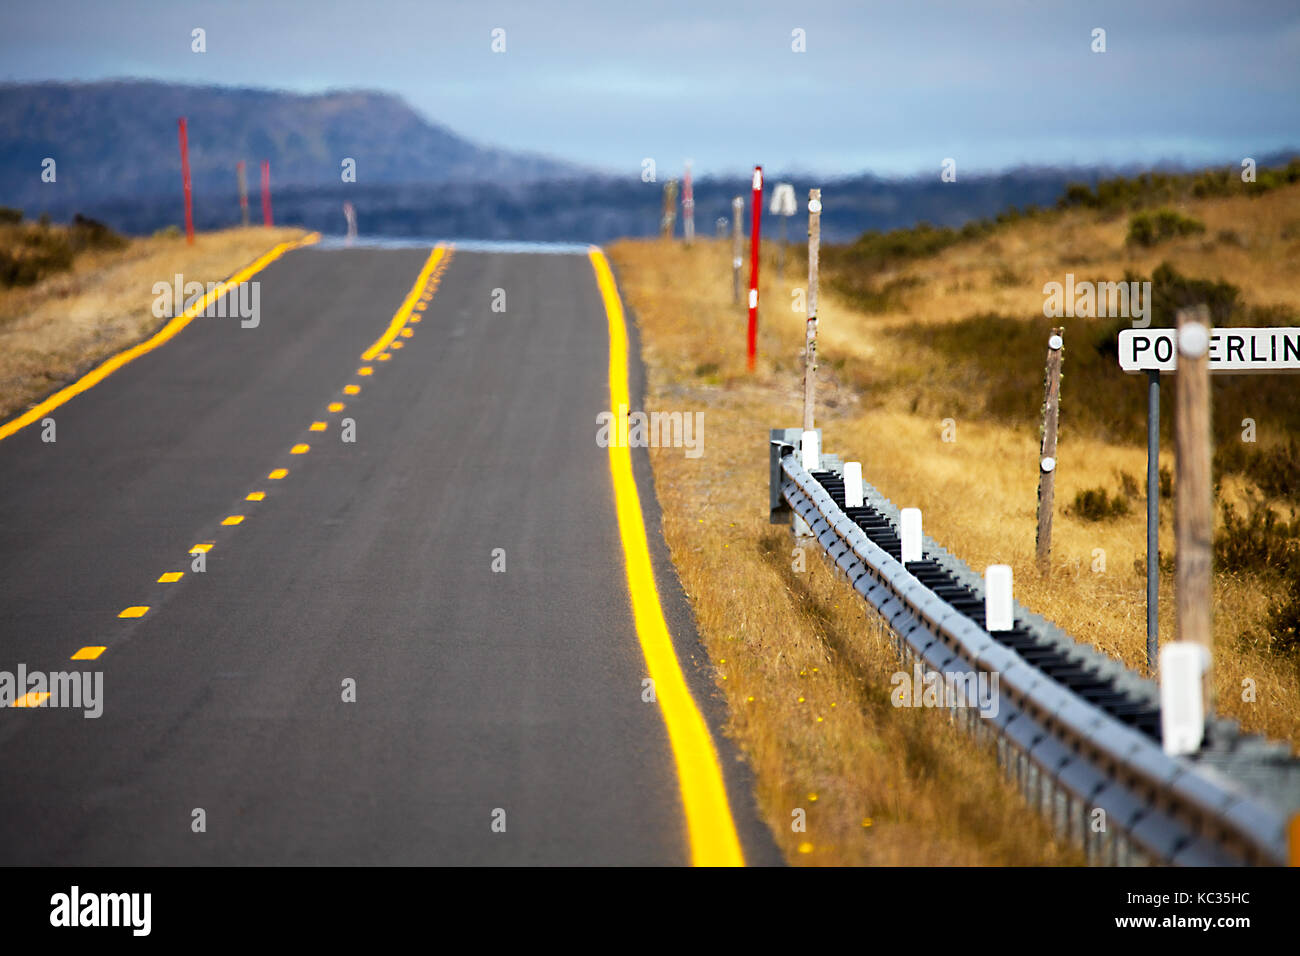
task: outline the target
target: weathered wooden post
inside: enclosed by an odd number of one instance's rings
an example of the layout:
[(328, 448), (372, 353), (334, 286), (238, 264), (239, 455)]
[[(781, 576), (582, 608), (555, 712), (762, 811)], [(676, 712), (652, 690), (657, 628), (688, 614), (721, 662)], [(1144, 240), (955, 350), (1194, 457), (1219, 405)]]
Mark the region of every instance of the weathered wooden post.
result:
[(248, 199), (245, 165), (245, 161), (239, 160), (236, 167), (241, 221), (241, 225), (246, 228), (249, 224)]
[(811, 431), (814, 427), (815, 407), (816, 342), (818, 318), (819, 251), (820, 241), (820, 189), (810, 189), (808, 208), (809, 213), (808, 228), (808, 276), (804, 384), (804, 404), (803, 429)]
[(1205, 718), (1210, 716), (1213, 710), (1211, 580), (1212, 508), (1209, 372), (1210, 320), (1208, 308), (1203, 305), (1178, 311), (1175, 431), (1176, 471), (1175, 522), (1176, 544), (1176, 618), (1179, 641), (1199, 645), (1205, 654), (1202, 687)]
[(1037, 562), (1040, 572), (1045, 573), (1050, 570), (1050, 557), (1056, 465), (1061, 370), (1063, 358), (1063, 328), (1054, 328), (1050, 336), (1046, 366), (1038, 494), (1037, 544)]
[(692, 162), (688, 159), (685, 164), (682, 205), (683, 209), (683, 235), (685, 244), (689, 246), (693, 243), (695, 234), (694, 205), (692, 174)]
[(673, 236), (676, 216), (676, 202), (678, 185), (676, 179), (670, 179), (664, 184), (663, 197), (663, 211), (661, 221), (661, 237), (666, 240), (671, 240)]

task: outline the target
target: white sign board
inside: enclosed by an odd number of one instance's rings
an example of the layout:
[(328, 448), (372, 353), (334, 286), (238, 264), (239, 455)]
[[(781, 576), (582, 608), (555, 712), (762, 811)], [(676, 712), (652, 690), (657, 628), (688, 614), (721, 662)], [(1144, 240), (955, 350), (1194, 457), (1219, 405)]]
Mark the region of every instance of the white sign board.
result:
[[(1209, 348), (1209, 368), (1211, 372), (1234, 372), (1239, 373), (1300, 371), (1300, 328), (1216, 328), (1211, 332)], [(1119, 364), (1126, 373), (1154, 370), (1173, 372), (1177, 364), (1176, 329), (1123, 329), (1119, 335)]]
[(793, 185), (788, 183), (778, 183), (773, 192), (770, 208), (770, 212), (777, 215), (790, 216), (795, 214), (797, 206)]

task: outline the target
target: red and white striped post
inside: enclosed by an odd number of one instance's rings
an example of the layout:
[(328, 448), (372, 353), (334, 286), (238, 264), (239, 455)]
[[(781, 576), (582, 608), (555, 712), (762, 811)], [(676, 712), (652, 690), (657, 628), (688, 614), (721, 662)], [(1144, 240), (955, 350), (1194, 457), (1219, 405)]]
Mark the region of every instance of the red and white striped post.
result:
[(261, 194), (264, 225), (269, 228), (273, 225), (270, 189), (270, 169), (269, 160), (263, 160), (261, 166)]
[(748, 303), (748, 330), (747, 369), (752, 372), (755, 367), (757, 328), (759, 255), (762, 200), (762, 165), (756, 165), (754, 169), (752, 188), (752, 204), (750, 283)]
[(187, 122), (185, 116), (178, 119), (179, 136), (185, 209), (185, 222), (187, 243), (192, 246), (194, 242), (194, 232), (192, 212), (192, 190), (190, 169), (188, 155)]

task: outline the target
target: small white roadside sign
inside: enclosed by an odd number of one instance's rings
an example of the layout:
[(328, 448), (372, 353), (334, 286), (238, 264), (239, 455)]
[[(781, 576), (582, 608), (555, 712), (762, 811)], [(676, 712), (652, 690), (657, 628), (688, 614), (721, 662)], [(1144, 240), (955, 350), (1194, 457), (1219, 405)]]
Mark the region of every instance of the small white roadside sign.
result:
[[(1209, 346), (1209, 370), (1218, 373), (1256, 373), (1300, 371), (1300, 328), (1225, 328), (1212, 329)], [(1177, 329), (1121, 329), (1118, 342), (1119, 362), (1121, 369), (1127, 372), (1157, 371), (1172, 372), (1177, 368)]]
[(793, 185), (788, 183), (778, 183), (774, 189), (770, 206), (770, 213), (776, 215), (791, 216), (797, 212), (797, 205)]

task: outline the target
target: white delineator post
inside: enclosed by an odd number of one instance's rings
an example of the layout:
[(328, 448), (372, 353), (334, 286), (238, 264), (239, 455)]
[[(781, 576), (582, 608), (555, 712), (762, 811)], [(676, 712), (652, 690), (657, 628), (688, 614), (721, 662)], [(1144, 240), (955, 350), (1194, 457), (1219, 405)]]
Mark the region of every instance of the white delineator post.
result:
[(1200, 645), (1184, 641), (1168, 642), (1161, 650), (1159, 656), (1159, 675), (1162, 745), (1165, 753), (1172, 755), (1193, 753), (1200, 749), (1203, 738), (1206, 717), (1202, 697), (1202, 681), (1208, 662), (1207, 652)]
[(814, 428), (815, 398), (816, 350), (819, 268), (820, 222), (820, 189), (811, 189), (809, 194), (808, 259), (807, 317), (806, 326), (804, 387), (804, 407), (803, 426), (806, 430)]
[(985, 581), (986, 631), (1008, 631), (1013, 629), (1014, 623), (1013, 580), (1012, 569), (1009, 565), (991, 565), (986, 568)]
[(801, 436), (801, 462), (804, 469), (809, 472), (820, 470), (820, 459), (818, 433), (813, 430), (805, 430)]
[(922, 514), (919, 508), (905, 508), (900, 510), (901, 561), (905, 564), (920, 561), (922, 557)]
[(861, 508), (864, 502), (862, 479), (862, 467), (860, 462), (845, 462), (843, 469), (843, 477), (845, 488), (845, 508)]

